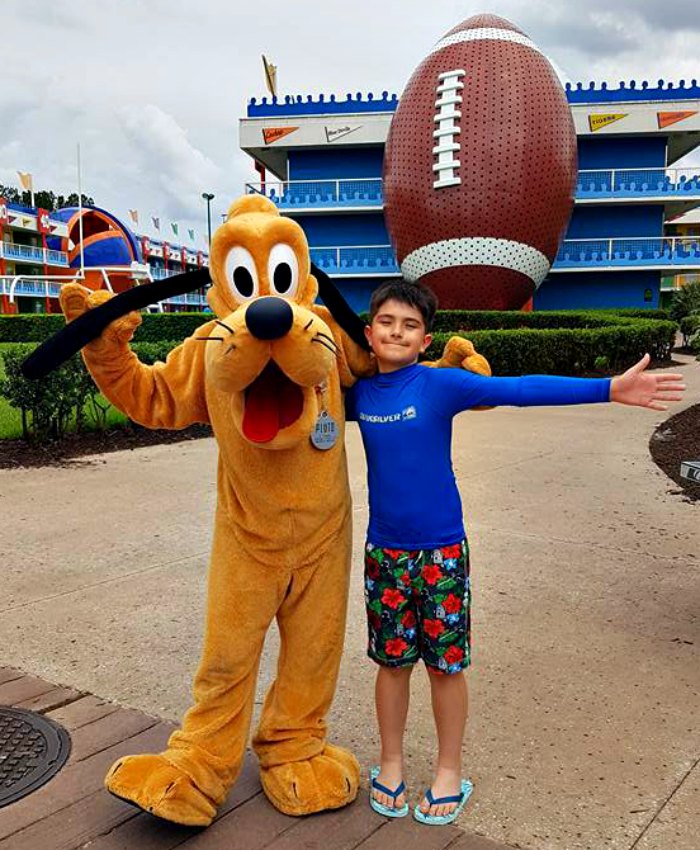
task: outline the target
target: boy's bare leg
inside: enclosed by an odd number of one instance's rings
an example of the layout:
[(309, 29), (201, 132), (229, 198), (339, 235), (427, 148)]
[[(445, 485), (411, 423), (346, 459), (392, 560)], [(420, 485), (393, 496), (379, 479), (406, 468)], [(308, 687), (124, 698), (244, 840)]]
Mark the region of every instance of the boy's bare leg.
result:
[[(413, 666), (394, 668), (378, 666), (375, 688), (375, 702), (381, 742), (380, 772), (376, 781), (391, 789), (397, 788), (403, 778), (403, 740), (409, 703), (410, 689), (410, 678)], [(403, 793), (394, 799), (374, 789), (370, 789), (373, 797), (380, 803), (389, 807), (401, 808), (406, 801)]]
[[(438, 758), (436, 770), (432, 785), (432, 793), (435, 798), (460, 794), (462, 774), (461, 753), (468, 708), (468, 694), (466, 678), (464, 671), (453, 674), (439, 674), (429, 670), (432, 704), (438, 739)], [(432, 807), (424, 797), (420, 805), (421, 812), (434, 816), (449, 815), (457, 806), (456, 802)]]

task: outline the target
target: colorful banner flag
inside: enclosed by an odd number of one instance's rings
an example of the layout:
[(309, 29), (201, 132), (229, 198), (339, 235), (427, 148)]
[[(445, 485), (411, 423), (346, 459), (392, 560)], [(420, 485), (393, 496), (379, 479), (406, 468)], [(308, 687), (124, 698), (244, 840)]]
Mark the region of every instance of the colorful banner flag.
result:
[(152, 216), (152, 221), (154, 229), (160, 231), (160, 218), (158, 217)]
[(269, 92), (273, 97), (277, 98), (277, 66), (273, 64), (263, 55), (262, 58), (264, 67), (266, 84)]
[(677, 111), (673, 112), (657, 112), (658, 129), (662, 129), (697, 114), (697, 111)]
[(177, 223), (171, 222), (171, 226), (173, 233), (177, 236), (178, 234), (179, 224)]
[(267, 145), (276, 142), (299, 129), (298, 126), (291, 127), (287, 126), (288, 127), (281, 127), (263, 128), (262, 131), (264, 142)]
[(33, 192), (33, 177), (31, 173), (24, 172), (18, 171), (20, 182), (22, 186), (25, 191)]
[(139, 215), (137, 210), (133, 209), (129, 209), (129, 214), (133, 222), (137, 227), (139, 223)]
[(195, 233), (194, 229), (188, 229), (188, 233), (190, 240), (190, 241), (194, 242), (195, 238)]
[(353, 126), (347, 125), (339, 127), (324, 127), (327, 142), (331, 143), (360, 129), (364, 125), (355, 125)]
[(589, 114), (589, 126), (591, 131), (595, 132), (615, 122), (627, 117), (628, 113), (608, 113), (604, 114)]

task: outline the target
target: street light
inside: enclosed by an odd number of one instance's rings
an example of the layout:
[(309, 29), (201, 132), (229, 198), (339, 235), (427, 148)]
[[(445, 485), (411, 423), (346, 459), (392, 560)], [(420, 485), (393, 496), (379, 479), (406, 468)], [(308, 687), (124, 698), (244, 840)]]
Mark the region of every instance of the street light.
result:
[(207, 211), (208, 233), (208, 240), (209, 248), (211, 245), (211, 202), (215, 196), (214, 194), (204, 192), (201, 197), (206, 200), (207, 204)]
[[(216, 196), (212, 193), (202, 192), (202, 198), (206, 201), (207, 205), (207, 214), (208, 236), (208, 240), (209, 254), (211, 250), (211, 202), (214, 198)], [(200, 291), (200, 297), (204, 298), (204, 290), (203, 287)]]

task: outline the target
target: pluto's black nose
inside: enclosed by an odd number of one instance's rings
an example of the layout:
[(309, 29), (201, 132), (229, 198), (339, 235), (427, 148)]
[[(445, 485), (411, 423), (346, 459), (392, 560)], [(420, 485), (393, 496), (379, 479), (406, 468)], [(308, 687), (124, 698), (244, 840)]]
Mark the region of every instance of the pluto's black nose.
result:
[(288, 302), (283, 299), (275, 297), (264, 297), (252, 303), (247, 309), (245, 316), (246, 324), (252, 335), (261, 340), (271, 340), (280, 338), (289, 332), (293, 323), (293, 311)]

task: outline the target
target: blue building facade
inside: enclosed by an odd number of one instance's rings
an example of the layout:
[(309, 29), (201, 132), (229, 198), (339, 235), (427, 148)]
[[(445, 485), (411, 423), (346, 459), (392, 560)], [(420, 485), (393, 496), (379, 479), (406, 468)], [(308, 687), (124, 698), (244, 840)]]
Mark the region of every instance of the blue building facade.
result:
[[(533, 298), (533, 309), (555, 309), (659, 306), (662, 277), (700, 271), (700, 239), (665, 236), (664, 222), (700, 205), (700, 168), (677, 168), (673, 165), (700, 145), (700, 88), (695, 81), (673, 85), (659, 81), (657, 85), (623, 83), (616, 89), (591, 84), (566, 87), (578, 138), (579, 172), (575, 209), (555, 264)], [(305, 228), (314, 262), (332, 276), (355, 309), (366, 309), (372, 290), (385, 278), (401, 275), (383, 217), (382, 168), (385, 139), (399, 99), (384, 92), (381, 97), (349, 95), (344, 99), (300, 96), (249, 102), (246, 117), (240, 121), (240, 147), (254, 158), (260, 179), (247, 184), (245, 191), (264, 193)]]

